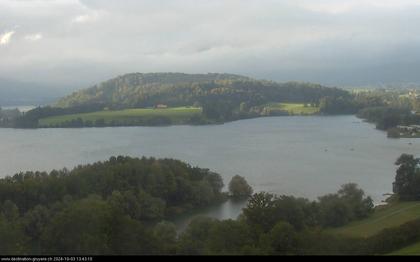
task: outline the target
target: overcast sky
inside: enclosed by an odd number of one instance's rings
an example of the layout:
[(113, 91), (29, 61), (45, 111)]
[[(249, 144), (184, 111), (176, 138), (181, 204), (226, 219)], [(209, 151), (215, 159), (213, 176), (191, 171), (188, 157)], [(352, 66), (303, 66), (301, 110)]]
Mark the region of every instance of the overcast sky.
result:
[(51, 83), (65, 83), (76, 87), (108, 79), (120, 74), (132, 72), (183, 72), (192, 73), (227, 72), (280, 81), (295, 80), (310, 81), (330, 85), (360, 85), (405, 82), (420, 82), (420, 0), (114, 0), (0, 0), (0, 78)]

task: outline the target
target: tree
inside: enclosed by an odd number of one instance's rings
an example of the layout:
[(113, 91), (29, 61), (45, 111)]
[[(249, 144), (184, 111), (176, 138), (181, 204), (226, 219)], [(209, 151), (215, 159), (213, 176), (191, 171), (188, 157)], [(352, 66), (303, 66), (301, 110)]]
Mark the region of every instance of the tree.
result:
[(247, 113), (249, 111), (249, 107), (248, 103), (244, 102), (241, 102), (239, 107), (239, 111), (242, 113)]
[(320, 220), (322, 225), (327, 226), (332, 226), (334, 227), (343, 225), (353, 220), (367, 217), (373, 210), (373, 201), (371, 197), (365, 197), (364, 191), (358, 188), (357, 184), (349, 183), (341, 186), (340, 190), (335, 194), (330, 194), (320, 197), (319, 200)]
[(248, 246), (252, 246), (255, 241), (252, 235), (250, 227), (245, 223), (241, 221), (229, 220), (222, 221), (215, 221), (208, 235), (207, 244), (210, 254), (223, 255), (241, 255), (244, 248)]
[(176, 226), (172, 223), (164, 221), (159, 223), (154, 227), (153, 231), (153, 235), (157, 241), (160, 250), (159, 254), (175, 254), (177, 245), (177, 235)]
[(332, 227), (336, 227), (344, 225), (352, 220), (353, 216), (352, 211), (350, 205), (336, 194), (329, 194), (319, 198), (320, 206), (320, 220), (323, 226), (328, 227), (328, 226)]
[(96, 196), (92, 196), (83, 200), (75, 202), (70, 206), (54, 216), (49, 227), (44, 232), (42, 237), (43, 243), (44, 253), (65, 255), (78, 254), (102, 255), (111, 253), (109, 243), (109, 237), (108, 233), (113, 226), (110, 222), (112, 217), (111, 208), (107, 203)]
[(276, 255), (291, 255), (296, 253), (298, 237), (296, 231), (294, 227), (288, 223), (283, 221), (280, 221), (271, 229), (269, 233), (263, 235), (262, 239), (262, 243), (265, 248), (268, 248), (268, 253)]
[(132, 219), (129, 217), (117, 212), (118, 213), (112, 213), (111, 221), (108, 226), (108, 232), (107, 236), (109, 249), (103, 254), (122, 255), (152, 255), (163, 254), (162, 248), (165, 243), (161, 243), (155, 236), (152, 230), (141, 222), (137, 220)]
[(229, 183), (229, 191), (231, 195), (235, 198), (246, 198), (252, 195), (253, 191), (252, 187), (248, 184), (244, 177), (237, 175), (235, 175), (231, 180)]
[(34, 241), (34, 245), (36, 245), (36, 248), (39, 249), (39, 239), (42, 233), (48, 224), (50, 220), (51, 213), (46, 207), (41, 205), (37, 205), (36, 207), (25, 213), (22, 221), (25, 233), (28, 236)]
[(6, 200), (3, 204), (2, 209), (3, 210), (1, 210), (4, 217), (10, 222), (15, 222), (19, 217), (19, 210), (15, 203), (12, 203), (14, 202), (10, 200)]
[(274, 210), (273, 215), (275, 223), (279, 221), (283, 221), (288, 223), (293, 226), (297, 230), (301, 230), (308, 226), (315, 225), (317, 220), (313, 215), (317, 213), (317, 209), (313, 209), (313, 203), (303, 198), (296, 198), (292, 196), (286, 196), (282, 195), (274, 200)]
[(357, 106), (355, 106), (353, 101), (350, 96), (346, 95), (347, 96), (333, 97), (325, 97), (321, 98), (319, 102), (320, 106), (320, 112), (328, 114), (352, 114), (356, 112), (357, 112)]
[(257, 230), (267, 231), (275, 224), (276, 220), (273, 215), (274, 211), (274, 195), (266, 192), (262, 192), (251, 195), (253, 196), (248, 200), (247, 206), (243, 209), (242, 213), (246, 222), (250, 225)]
[(214, 224), (215, 220), (211, 218), (205, 217), (195, 217), (191, 222), (188, 227), (181, 235), (178, 242), (178, 254), (195, 255), (206, 254), (207, 250), (207, 246), (206, 244), (207, 240), (210, 230)]
[(10, 222), (0, 214), (0, 253), (2, 256), (9, 255), (24, 255), (27, 251), (26, 243), (28, 239), (25, 235), (21, 227), (16, 222)]
[(402, 154), (395, 163), (398, 167), (393, 185), (393, 192), (399, 195), (400, 199), (405, 200), (420, 200), (420, 168), (419, 170), (420, 159), (408, 154)]
[(359, 188), (357, 184), (353, 183), (349, 183), (341, 186), (341, 188), (338, 192), (338, 196), (346, 202), (347, 202), (351, 209), (353, 213), (354, 218), (361, 219), (367, 217), (373, 210), (374, 205), (371, 197), (369, 196), (365, 198), (365, 194), (363, 190)]

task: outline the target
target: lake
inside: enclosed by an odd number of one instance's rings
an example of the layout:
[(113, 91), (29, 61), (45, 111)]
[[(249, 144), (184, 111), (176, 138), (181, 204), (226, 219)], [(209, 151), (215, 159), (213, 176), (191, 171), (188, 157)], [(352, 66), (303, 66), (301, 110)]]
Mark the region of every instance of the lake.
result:
[[(420, 154), (420, 139), (387, 139), (386, 133), (375, 129), (374, 125), (364, 122), (353, 116), (285, 116), (251, 119), (232, 122), (221, 125), (199, 126), (82, 128), (66, 129), (0, 129), (0, 176), (11, 175), (19, 171), (32, 170), (48, 171), (106, 159), (116, 155), (168, 157), (182, 160), (194, 165), (210, 169), (221, 174), (226, 185), (232, 176), (238, 174), (245, 177), (255, 191), (265, 191), (277, 194), (287, 194), (314, 199), (323, 194), (336, 192), (341, 184), (352, 182), (359, 184), (377, 203), (384, 199), (383, 194), (391, 192), (396, 168), (393, 164), (400, 153)], [(244, 204), (228, 202), (222, 205), (207, 208), (198, 213), (218, 218), (236, 218)]]
[(21, 112), (27, 112), (35, 108), (35, 106), (23, 106), (18, 105), (14, 106), (3, 106), (0, 108), (7, 110), (17, 109)]

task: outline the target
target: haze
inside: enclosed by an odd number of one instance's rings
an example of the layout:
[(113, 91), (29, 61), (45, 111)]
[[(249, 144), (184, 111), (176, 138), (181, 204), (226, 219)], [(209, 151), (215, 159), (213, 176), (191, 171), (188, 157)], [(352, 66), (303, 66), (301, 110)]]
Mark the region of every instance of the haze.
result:
[(327, 85), (348, 86), (420, 82), (420, 76), (417, 71), (420, 65), (420, 27), (420, 1), (410, 0), (347, 0), (333, 1), (295, 0), (291, 1), (273, 0), (246, 1), (242, 0), (184, 0), (136, 1), (84, 0), (0, 0), (0, 77), (22, 81), (33, 81), (57, 85), (74, 86), (87, 85), (129, 72), (183, 72), (190, 73), (227, 72), (280, 81), (296, 80), (316, 82)]

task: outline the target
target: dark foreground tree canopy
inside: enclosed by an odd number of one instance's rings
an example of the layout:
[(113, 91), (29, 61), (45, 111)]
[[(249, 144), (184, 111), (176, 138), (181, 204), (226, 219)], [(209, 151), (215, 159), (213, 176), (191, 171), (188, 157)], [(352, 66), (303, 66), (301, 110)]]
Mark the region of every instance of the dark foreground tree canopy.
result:
[(223, 198), (221, 191), (223, 187), (223, 182), (220, 175), (209, 170), (190, 166), (180, 161), (171, 159), (137, 158), (119, 156), (112, 157), (107, 161), (75, 167), (72, 171), (66, 169), (54, 170), (49, 173), (43, 172), (32, 172), (20, 173), (0, 180), (0, 199), (7, 199), (16, 204), (21, 212), (25, 212), (40, 204), (48, 206), (64, 199), (76, 200), (92, 195), (97, 195), (103, 198), (120, 197), (128, 203), (133, 200), (133, 205), (140, 199), (146, 200), (142, 209), (147, 206), (153, 209), (139, 212), (134, 206), (126, 207), (136, 216), (142, 219), (158, 219), (196, 207), (208, 205)]
[[(21, 173), (0, 180), (1, 213), (0, 218), (0, 254), (51, 254), (126, 254), (167, 252), (154, 245), (153, 232), (149, 230), (150, 226), (177, 214), (199, 207), (222, 201), (226, 196), (222, 194), (223, 182), (219, 174), (203, 169), (190, 166), (180, 161), (169, 159), (119, 157), (111, 157), (108, 161), (77, 167), (70, 171), (65, 169), (51, 172), (31, 172)], [(172, 229), (160, 225), (155, 230), (167, 230)]]
[[(420, 220), (415, 220), (394, 228), (389, 228), (369, 237), (352, 237), (329, 233), (329, 229), (368, 217), (374, 212), (372, 200), (355, 184), (345, 184), (335, 193), (322, 196), (315, 201), (297, 197), (260, 192), (253, 194), (237, 220), (218, 220), (201, 217), (194, 219), (184, 231), (178, 234), (175, 225), (167, 221), (176, 214), (225, 200), (227, 194), (222, 192), (223, 182), (219, 174), (172, 159), (138, 158), (118, 156), (105, 161), (77, 167), (70, 171), (65, 169), (48, 173), (38, 172), (21, 173), (0, 180), (0, 254), (5, 255), (133, 255), (156, 254), (217, 255), (291, 255), (330, 254), (334, 255), (353, 254), (384, 254), (420, 241)], [(403, 155), (398, 160), (397, 182), (408, 177), (408, 181), (417, 181), (412, 176), (413, 165), (417, 171), (418, 161), (409, 155)], [(247, 185), (246, 181), (238, 176), (241, 185)]]

